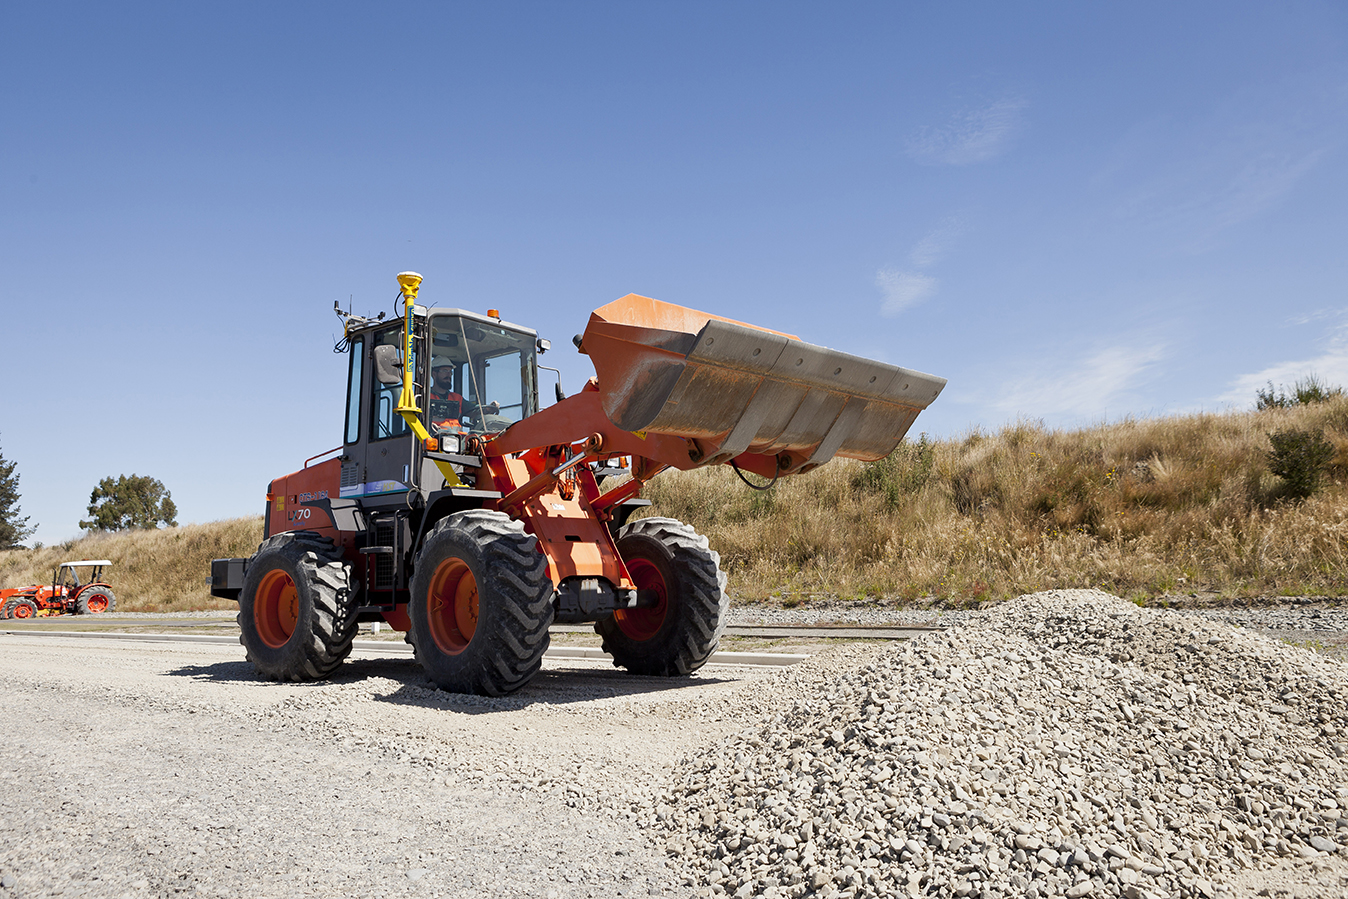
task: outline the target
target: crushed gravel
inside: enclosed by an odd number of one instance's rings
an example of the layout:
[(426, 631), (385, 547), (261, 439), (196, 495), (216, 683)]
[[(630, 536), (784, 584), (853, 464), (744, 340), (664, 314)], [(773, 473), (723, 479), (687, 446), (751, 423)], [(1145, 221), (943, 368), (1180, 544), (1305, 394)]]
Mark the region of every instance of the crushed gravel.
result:
[(682, 766), (663, 795), (657, 818), (668, 832), (667, 849), (711, 895), (764, 896), (1146, 897), (1251, 895), (1289, 878), (1306, 888), (1299, 895), (1343, 896), (1348, 876), (1341, 852), (1348, 839), (1348, 746), (1348, 677), (1340, 664), (1321, 656), (1196, 616), (1143, 608), (1095, 591), (1056, 591), (1013, 600), (954, 628), (882, 650), (871, 661), (836, 675), (803, 669), (777, 675), (764, 690), (782, 697), (780, 714)]
[[(1094, 591), (1059, 591), (1022, 597), (983, 612), (944, 613), (945, 631), (900, 644), (833, 645), (799, 665), (778, 671), (710, 666), (687, 680), (635, 679), (602, 664), (552, 661), (525, 691), (499, 700), (437, 692), (412, 661), (360, 650), (332, 681), (309, 685), (262, 683), (232, 647), (0, 635), (0, 755), (0, 817), (13, 837), (0, 842), (0, 896), (292, 896), (787, 897), (1148, 897), (1343, 896), (1348, 888), (1348, 674), (1334, 659), (1260, 635), (1258, 619), (1146, 609)], [(840, 619), (838, 609), (808, 608), (762, 623), (842, 623), (929, 623), (893, 617)], [(1286, 633), (1310, 632), (1324, 606), (1289, 605)]]

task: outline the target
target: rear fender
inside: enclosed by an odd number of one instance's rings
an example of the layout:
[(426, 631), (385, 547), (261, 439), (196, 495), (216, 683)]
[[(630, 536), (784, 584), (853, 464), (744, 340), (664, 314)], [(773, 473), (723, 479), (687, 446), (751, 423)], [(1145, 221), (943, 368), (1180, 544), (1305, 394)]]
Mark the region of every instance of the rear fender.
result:
[(268, 494), (267, 532), (269, 536), (295, 530), (312, 531), (338, 542), (340, 529), (334, 518), (331, 500), (339, 495), (341, 459), (333, 458), (272, 481)]

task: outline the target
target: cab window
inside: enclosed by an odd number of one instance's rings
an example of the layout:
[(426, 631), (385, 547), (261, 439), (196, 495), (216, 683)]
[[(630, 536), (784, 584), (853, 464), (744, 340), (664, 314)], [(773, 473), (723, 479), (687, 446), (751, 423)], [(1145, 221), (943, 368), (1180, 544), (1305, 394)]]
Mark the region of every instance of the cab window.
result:
[(456, 315), (439, 315), (432, 318), (431, 384), (428, 390), (428, 419), (433, 433), (457, 432), (496, 433), (536, 411), (536, 387), (534, 383), (535, 337), (511, 329)]
[(360, 419), (361, 415), (362, 379), (365, 345), (362, 337), (351, 342), (345, 442), (354, 443), (359, 440)]
[[(372, 396), (370, 407), (370, 440), (378, 440), (402, 436), (410, 432), (410, 428), (405, 419), (395, 412), (402, 389), (401, 381), (394, 384), (385, 384), (380, 381), (378, 368), (374, 363), (374, 351), (381, 346), (402, 347), (402, 330), (398, 326), (375, 333), (371, 341), (370, 365), (373, 369), (371, 378)], [(415, 350), (413, 362), (415, 368)]]

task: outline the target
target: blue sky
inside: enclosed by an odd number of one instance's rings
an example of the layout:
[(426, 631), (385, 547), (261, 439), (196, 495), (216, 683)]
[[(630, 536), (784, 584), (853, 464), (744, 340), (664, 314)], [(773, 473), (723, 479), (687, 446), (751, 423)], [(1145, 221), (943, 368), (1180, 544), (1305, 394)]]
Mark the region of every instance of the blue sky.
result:
[(46, 544), (77, 536), (91, 489), (103, 476), (134, 473), (163, 479), (187, 523), (261, 512), (267, 481), (340, 442), (344, 358), (329, 352), (338, 331), (332, 300), (369, 312), (391, 308), (399, 270), (421, 271), (426, 302), (501, 313), (551, 339), (569, 391), (592, 373), (568, 342), (594, 308), (632, 291), (798, 334), (808, 341), (942, 375), (951, 383), (914, 428), (946, 437), (1030, 417), (1054, 426), (1251, 405), (1257, 386), (1310, 374), (1348, 385), (1348, 6), (1331, 3), (948, 4), (636, 3), (227, 4), (0, 4), (0, 283), (5, 355), (0, 396), (0, 453), (18, 464), (23, 509)]

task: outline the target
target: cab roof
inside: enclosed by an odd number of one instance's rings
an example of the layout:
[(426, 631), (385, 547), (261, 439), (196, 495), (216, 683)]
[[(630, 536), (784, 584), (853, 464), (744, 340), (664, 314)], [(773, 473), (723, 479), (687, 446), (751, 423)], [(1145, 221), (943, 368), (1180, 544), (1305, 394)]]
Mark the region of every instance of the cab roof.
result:
[[(538, 334), (536, 330), (504, 320), (499, 320), (477, 312), (457, 308), (431, 307), (415, 304), (412, 313), (419, 318), (425, 318), (431, 315), (442, 315), (459, 316), (485, 325), (506, 328), (537, 338)], [(380, 320), (367, 319), (352, 331), (363, 331), (401, 324), (401, 317), (393, 317)]]

